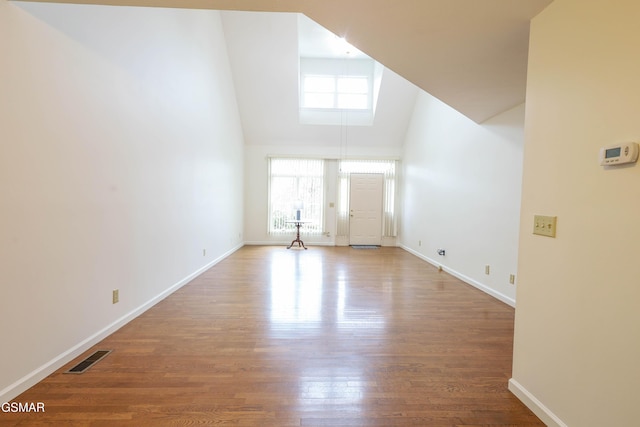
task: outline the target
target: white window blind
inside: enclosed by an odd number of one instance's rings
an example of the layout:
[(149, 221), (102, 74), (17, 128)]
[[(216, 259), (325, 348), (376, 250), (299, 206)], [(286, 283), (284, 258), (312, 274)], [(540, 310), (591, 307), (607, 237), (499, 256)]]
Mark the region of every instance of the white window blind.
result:
[(317, 159), (269, 158), (269, 208), (268, 229), (270, 234), (290, 233), (296, 228), (291, 224), (286, 222), (296, 219), (296, 204), (302, 203), (301, 215), (301, 221), (307, 221), (304, 228), (306, 234), (322, 234), (324, 219), (323, 215), (324, 197), (324, 160)]

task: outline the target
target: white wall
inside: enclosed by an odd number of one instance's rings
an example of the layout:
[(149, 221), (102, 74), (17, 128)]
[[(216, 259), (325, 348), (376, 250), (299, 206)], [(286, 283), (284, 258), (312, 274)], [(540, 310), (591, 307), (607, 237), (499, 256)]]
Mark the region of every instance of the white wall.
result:
[[(243, 142), (219, 12), (207, 11), (103, 7), (9, 2), (0, 0), (0, 285), (2, 296), (0, 300), (0, 401), (6, 401), (116, 327), (157, 298), (240, 245), (243, 223)], [(120, 303), (111, 305), (112, 289), (120, 289)]]
[[(532, 407), (548, 412), (544, 415), (549, 424), (587, 427), (637, 425), (640, 346), (639, 331), (640, 326), (638, 257), (640, 253), (640, 165), (607, 169), (598, 165), (598, 152), (601, 146), (619, 142), (640, 140), (640, 30), (640, 3), (635, 0), (596, 1), (556, 0), (532, 22), (526, 121), (520, 251), (512, 389)], [(557, 237), (553, 239), (531, 235), (534, 214), (558, 215)]]
[[(413, 84), (388, 69), (381, 72), (381, 84), (373, 126), (306, 125), (300, 123), (299, 86), (299, 52), (298, 15), (290, 13), (226, 12), (221, 13), (242, 121), (246, 145), (245, 164), (245, 243), (250, 244), (290, 244), (294, 235), (270, 236), (267, 230), (267, 200), (268, 196), (267, 155), (297, 156), (330, 159), (347, 158), (399, 158), (402, 153), (402, 145), (418, 90)], [(335, 162), (330, 162), (326, 187), (325, 211), (327, 236), (303, 235), (304, 243), (334, 245), (336, 231), (335, 208), (330, 207), (330, 202), (336, 202)], [(346, 123), (352, 123), (353, 117), (346, 115)]]
[[(510, 274), (517, 275), (517, 256), (523, 136), (524, 106), (519, 106), (479, 125), (426, 93), (421, 91), (407, 135), (403, 160), (403, 201), (400, 242), (404, 248), (489, 293), (511, 305), (515, 304), (515, 286), (509, 283)], [(446, 249), (446, 256), (437, 255), (438, 248)], [(485, 265), (490, 265), (490, 275), (485, 274)]]
[[(348, 126), (341, 135), (341, 126), (300, 124), (299, 78), (298, 15), (287, 13), (221, 12), (242, 120), (245, 139), (248, 145), (287, 146), (294, 148), (304, 146), (314, 149), (341, 145), (348, 139), (349, 147), (383, 149), (392, 146), (400, 150), (417, 91), (417, 87), (388, 69), (383, 70), (373, 126)], [(347, 114), (345, 118), (346, 123), (354, 124), (353, 114)]]

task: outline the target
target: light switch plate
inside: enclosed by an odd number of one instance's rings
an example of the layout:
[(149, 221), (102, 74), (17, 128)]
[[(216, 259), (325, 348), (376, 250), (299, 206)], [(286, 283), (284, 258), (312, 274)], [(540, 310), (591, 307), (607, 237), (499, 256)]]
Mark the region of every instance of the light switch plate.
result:
[(534, 225), (533, 234), (556, 238), (556, 230), (557, 216), (550, 216), (534, 215)]

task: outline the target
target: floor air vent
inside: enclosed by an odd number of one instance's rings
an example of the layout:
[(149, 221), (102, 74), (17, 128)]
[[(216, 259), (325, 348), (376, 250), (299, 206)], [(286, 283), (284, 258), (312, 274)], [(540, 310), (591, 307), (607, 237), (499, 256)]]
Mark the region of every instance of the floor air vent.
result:
[(83, 373), (96, 363), (108, 355), (113, 350), (99, 350), (94, 353), (90, 356), (64, 373), (79, 374)]

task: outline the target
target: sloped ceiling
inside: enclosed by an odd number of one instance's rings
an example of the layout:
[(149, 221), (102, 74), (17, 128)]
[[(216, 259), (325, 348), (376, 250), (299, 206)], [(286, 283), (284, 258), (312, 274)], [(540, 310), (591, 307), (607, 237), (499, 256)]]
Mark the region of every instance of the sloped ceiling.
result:
[(66, 3), (189, 8), (232, 10), (286, 12), (300, 12), (347, 40), (363, 52), (478, 123), (525, 101), (526, 72), (528, 49), (529, 21), (553, 0), (282, 0), (64, 0), (50, 2)]
[[(305, 125), (299, 122), (299, 42), (313, 42), (298, 31), (300, 24), (309, 20), (300, 14), (223, 11), (222, 18), (246, 145), (337, 147), (347, 143), (351, 147), (402, 147), (418, 91), (417, 87), (391, 71), (385, 70), (383, 74), (374, 122), (372, 126), (347, 126)], [(320, 32), (327, 31), (309, 21), (310, 25), (315, 25)], [(315, 50), (323, 43), (312, 43)]]

